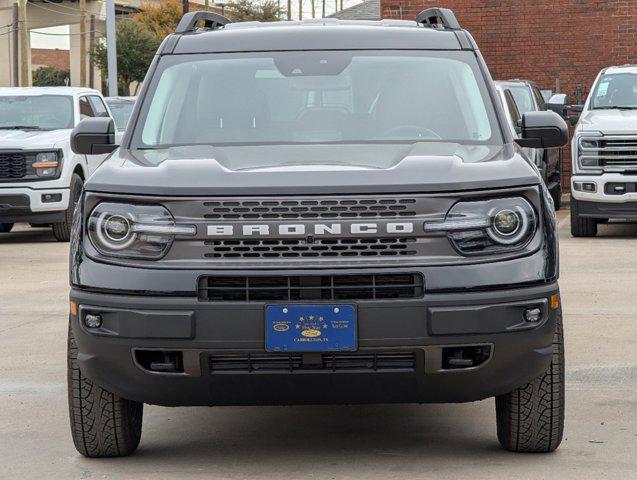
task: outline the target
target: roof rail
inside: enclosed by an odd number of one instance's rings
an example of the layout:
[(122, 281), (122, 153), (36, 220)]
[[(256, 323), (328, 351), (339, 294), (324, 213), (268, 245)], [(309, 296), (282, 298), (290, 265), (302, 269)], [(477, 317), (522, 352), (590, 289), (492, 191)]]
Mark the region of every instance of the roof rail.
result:
[(461, 27), (452, 10), (444, 8), (431, 8), (421, 11), (416, 17), (415, 22), (426, 27), (440, 29), (457, 30), (461, 30)]
[(175, 33), (180, 34), (196, 31), (199, 23), (203, 21), (203, 28), (205, 29), (214, 30), (222, 27), (232, 22), (229, 19), (223, 16), (212, 12), (201, 11), (185, 13), (176, 28)]

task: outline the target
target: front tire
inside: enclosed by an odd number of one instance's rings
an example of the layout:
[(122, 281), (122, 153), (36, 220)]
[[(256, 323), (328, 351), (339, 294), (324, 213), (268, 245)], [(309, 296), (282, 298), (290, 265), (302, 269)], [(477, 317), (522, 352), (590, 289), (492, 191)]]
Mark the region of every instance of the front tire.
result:
[(496, 410), (497, 432), (498, 440), (504, 449), (514, 452), (552, 452), (560, 445), (563, 436), (564, 422), (565, 393), (564, 364), (564, 350), (562, 320), (560, 309), (554, 335), (552, 360), (548, 368), (543, 374), (526, 385), (507, 394), (496, 397)]
[(0, 233), (9, 233), (12, 229), (14, 225), (14, 223), (0, 223)]
[(73, 214), (82, 192), (83, 181), (79, 175), (73, 172), (70, 185), (70, 191), (69, 206), (65, 212), (63, 221), (52, 224), (53, 233), (56, 240), (61, 241), (68, 242), (70, 238), (71, 229), (73, 218)]
[(77, 360), (77, 347), (72, 329), (69, 323), (68, 342), (68, 397), (71, 431), (74, 444), (79, 453), (86, 457), (120, 457), (132, 454), (137, 448), (141, 437), (143, 408), (142, 403), (124, 399), (100, 387), (82, 375)]
[(579, 206), (578, 201), (571, 196), (570, 206), (571, 218), (571, 233), (573, 237), (593, 237), (597, 235), (597, 227), (598, 223), (596, 219), (583, 217), (580, 217), (579, 212)]

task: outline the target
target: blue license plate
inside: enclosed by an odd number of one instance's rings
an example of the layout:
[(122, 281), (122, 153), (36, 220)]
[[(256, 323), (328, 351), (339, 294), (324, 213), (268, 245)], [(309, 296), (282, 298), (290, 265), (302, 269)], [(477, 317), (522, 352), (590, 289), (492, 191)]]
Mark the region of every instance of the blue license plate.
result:
[(354, 351), (357, 347), (357, 337), (356, 308), (351, 305), (277, 305), (265, 307), (265, 347), (268, 352), (312, 352), (335, 351)]

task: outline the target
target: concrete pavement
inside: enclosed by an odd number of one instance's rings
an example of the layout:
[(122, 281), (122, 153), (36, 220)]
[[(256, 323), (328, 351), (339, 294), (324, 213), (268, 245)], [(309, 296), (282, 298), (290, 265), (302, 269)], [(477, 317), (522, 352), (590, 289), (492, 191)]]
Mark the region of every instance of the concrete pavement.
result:
[(567, 422), (564, 442), (556, 453), (549, 455), (516, 455), (500, 450), (495, 436), (494, 400), (455, 405), (335, 407), (167, 408), (145, 406), (144, 429), (140, 448), (134, 456), (125, 459), (93, 460), (82, 458), (73, 447), (69, 431), (66, 398), (67, 261), (68, 245), (55, 242), (50, 232), (19, 226), (15, 233), (0, 236), (0, 479), (302, 479), (527, 479), (637, 479), (637, 225), (602, 225), (598, 239), (572, 239), (565, 211), (560, 213), (562, 288), (567, 356)]

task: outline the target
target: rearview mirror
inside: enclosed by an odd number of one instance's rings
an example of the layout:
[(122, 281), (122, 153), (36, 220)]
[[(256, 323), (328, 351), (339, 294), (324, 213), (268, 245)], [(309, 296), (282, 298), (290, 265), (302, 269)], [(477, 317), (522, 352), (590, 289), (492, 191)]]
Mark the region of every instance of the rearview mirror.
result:
[(85, 119), (80, 122), (71, 133), (70, 141), (72, 150), (77, 154), (94, 155), (110, 153), (118, 147), (115, 143), (115, 130), (113, 118), (107, 117), (95, 117)]
[(568, 128), (565, 122), (558, 114), (553, 111), (533, 111), (525, 113), (522, 117), (521, 137), (515, 140), (520, 146), (534, 148), (545, 148), (560, 147), (566, 145), (568, 141)]

